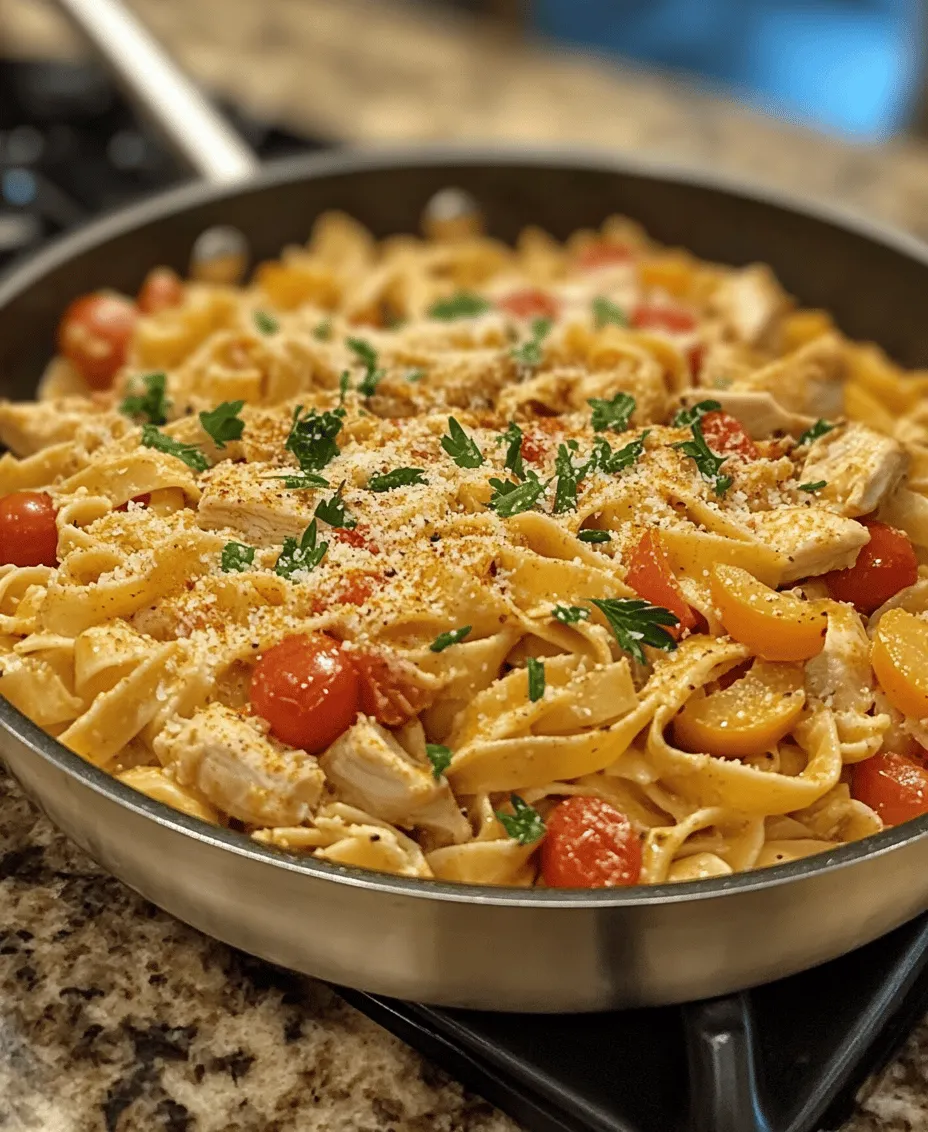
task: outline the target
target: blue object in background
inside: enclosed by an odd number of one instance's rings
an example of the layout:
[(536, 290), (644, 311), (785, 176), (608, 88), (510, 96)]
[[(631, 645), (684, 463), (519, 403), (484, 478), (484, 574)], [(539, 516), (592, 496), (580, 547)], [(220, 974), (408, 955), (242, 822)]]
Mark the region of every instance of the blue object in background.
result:
[(866, 140), (880, 139), (904, 127), (919, 95), (922, 61), (922, 0), (534, 0), (537, 30), (566, 40), (653, 63), (694, 72), (732, 88), (772, 112)]

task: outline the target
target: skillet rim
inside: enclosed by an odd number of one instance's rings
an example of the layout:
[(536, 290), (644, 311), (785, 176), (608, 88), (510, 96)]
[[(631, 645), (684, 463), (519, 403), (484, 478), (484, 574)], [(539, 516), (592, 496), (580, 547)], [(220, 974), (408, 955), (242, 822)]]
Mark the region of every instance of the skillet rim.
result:
[[(803, 197), (734, 175), (657, 159), (585, 148), (508, 145), (382, 147), (292, 157), (266, 164), (256, 175), (238, 183), (218, 185), (196, 182), (161, 192), (56, 238), (37, 253), (19, 261), (0, 275), (0, 308), (78, 254), (179, 211), (285, 183), (399, 167), (509, 166), (574, 168), (657, 179), (737, 197), (810, 218), (890, 248), (928, 267), (928, 246), (917, 237), (843, 207)], [(928, 815), (824, 853), (779, 865), (723, 877), (622, 889), (568, 890), (504, 888), (401, 877), (359, 868), (341, 866), (268, 848), (242, 834), (193, 819), (129, 787), (67, 749), (0, 696), (0, 727), (34, 754), (89, 789), (174, 832), (263, 865), (385, 895), (528, 909), (628, 908), (711, 899), (764, 890), (847, 868), (860, 861), (888, 854), (928, 834)]]

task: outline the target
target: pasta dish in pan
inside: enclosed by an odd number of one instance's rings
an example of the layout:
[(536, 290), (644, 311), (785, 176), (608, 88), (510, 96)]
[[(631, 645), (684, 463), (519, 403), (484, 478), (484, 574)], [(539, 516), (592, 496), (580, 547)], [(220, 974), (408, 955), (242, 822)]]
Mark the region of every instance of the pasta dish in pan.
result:
[(905, 374), (875, 347), (846, 341), (823, 312), (796, 309), (765, 267), (724, 268), (654, 244), (631, 222), (616, 218), (561, 243), (528, 228), (512, 249), (481, 235), (453, 230), (377, 242), (350, 218), (332, 213), (319, 219), (308, 244), (260, 266), (248, 286), (184, 281), (156, 268), (133, 300), (107, 291), (79, 298), (62, 317), (57, 355), (32, 402), (0, 405), (0, 692), (77, 755), (154, 799), (287, 852), (414, 877), (487, 884), (599, 887), (714, 877), (819, 853), (928, 811), (928, 372)]

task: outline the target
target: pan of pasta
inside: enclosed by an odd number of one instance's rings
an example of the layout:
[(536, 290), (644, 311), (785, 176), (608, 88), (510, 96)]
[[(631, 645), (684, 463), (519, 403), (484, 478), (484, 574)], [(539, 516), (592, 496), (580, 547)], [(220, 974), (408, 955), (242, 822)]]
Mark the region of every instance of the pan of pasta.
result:
[[(928, 908), (928, 375), (927, 250), (898, 233), (739, 185), (598, 154), (431, 151), (314, 157), (274, 166), (239, 184), (192, 184), (113, 216), (51, 246), (0, 283), (0, 748), (9, 770), (59, 827), (122, 880), (190, 924), (259, 956), (335, 982), (416, 1000), (487, 1009), (562, 1012), (681, 1001), (730, 991), (808, 968), (870, 940)], [(225, 251), (190, 264), (191, 251), (217, 241)]]

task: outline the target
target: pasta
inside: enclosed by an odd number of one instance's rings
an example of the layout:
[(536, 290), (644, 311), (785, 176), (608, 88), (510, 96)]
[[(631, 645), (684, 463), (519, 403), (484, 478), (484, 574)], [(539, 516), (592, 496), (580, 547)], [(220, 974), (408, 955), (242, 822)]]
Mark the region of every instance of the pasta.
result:
[(847, 341), (823, 312), (797, 310), (765, 267), (717, 267), (656, 243), (619, 217), (561, 243), (527, 228), (513, 249), (462, 227), (379, 242), (344, 214), (323, 215), (308, 242), (259, 267), (247, 286), (182, 280), (159, 268), (136, 297), (84, 296), (63, 317), (59, 346), (34, 403), (0, 402), (0, 693), (74, 753), (156, 800), (285, 852), (412, 877), (469, 883), (595, 887), (711, 878), (822, 853), (928, 810), (928, 663), (928, 373), (904, 373), (875, 347)]

